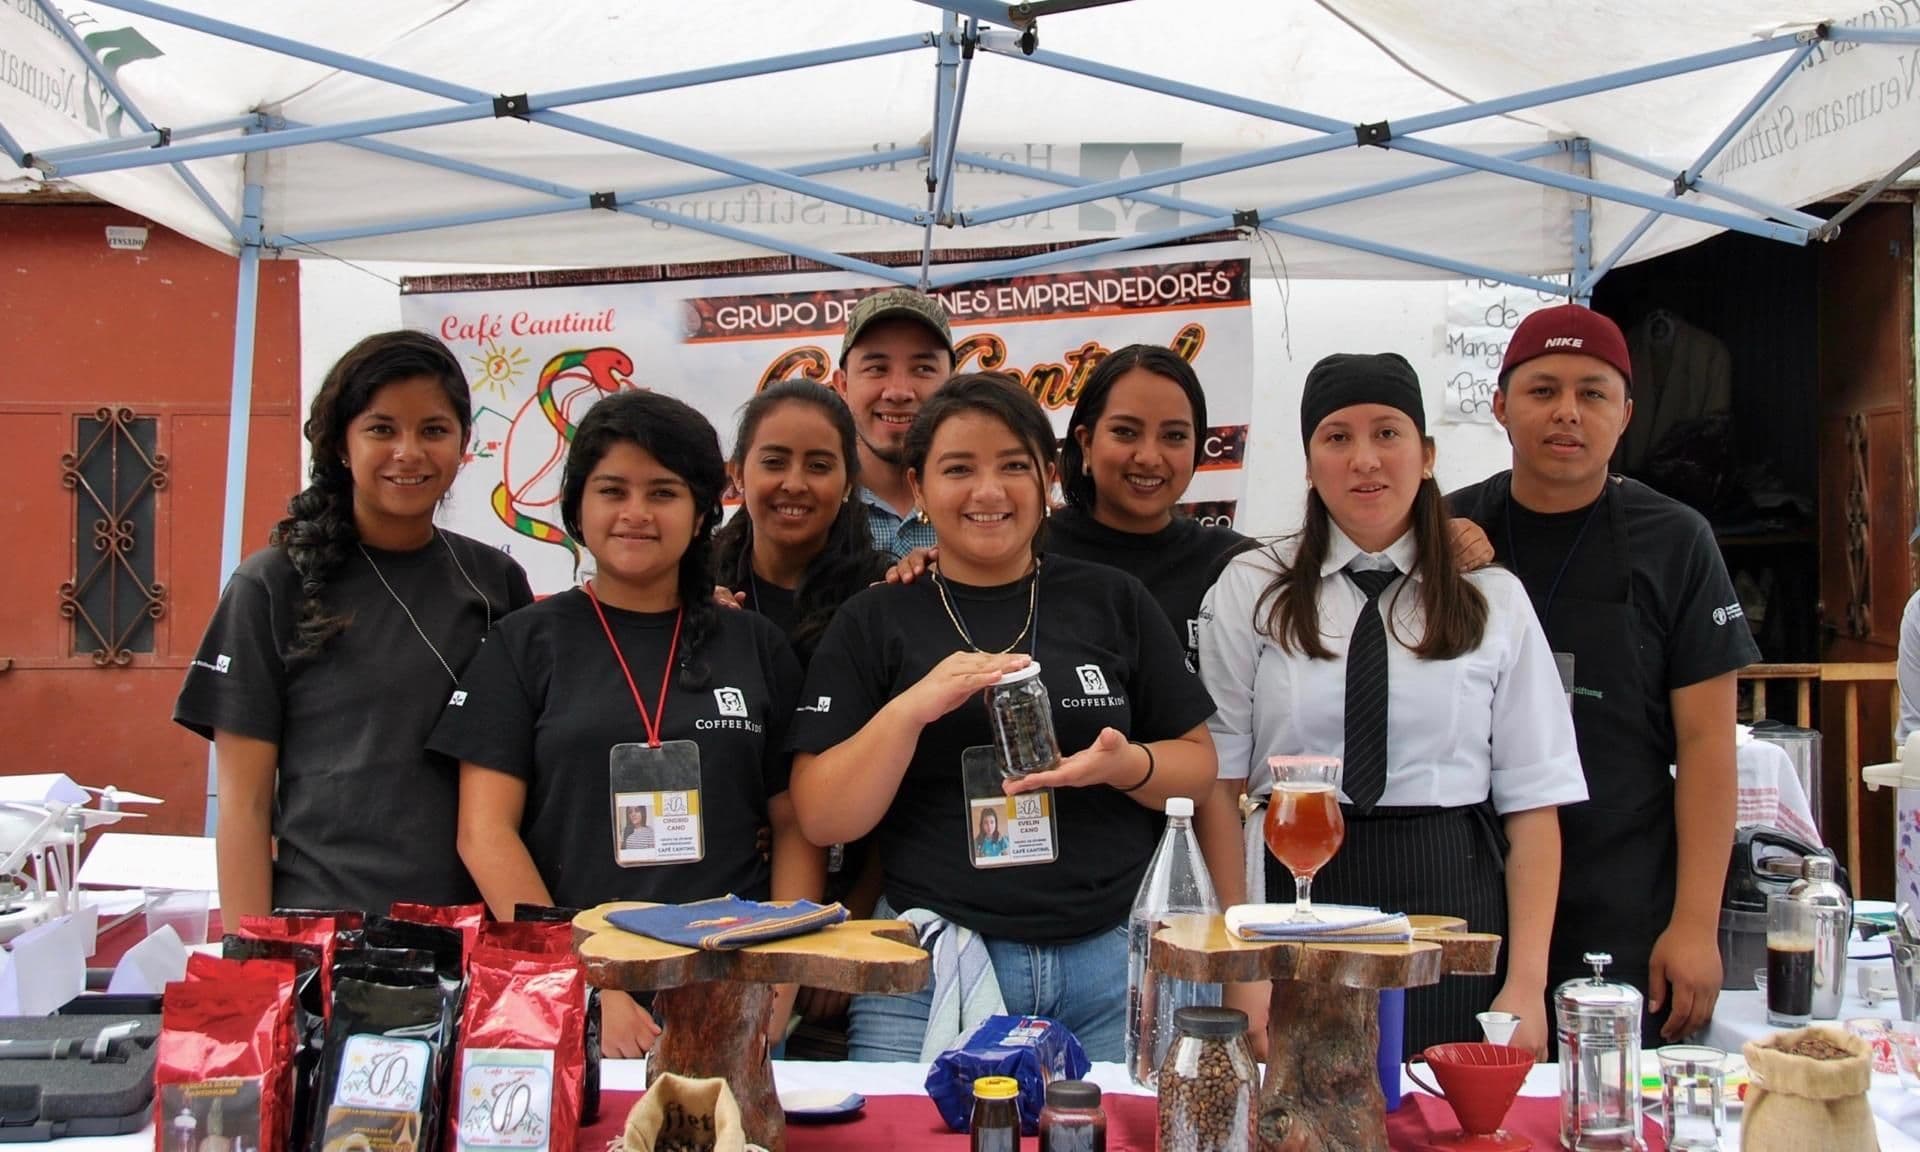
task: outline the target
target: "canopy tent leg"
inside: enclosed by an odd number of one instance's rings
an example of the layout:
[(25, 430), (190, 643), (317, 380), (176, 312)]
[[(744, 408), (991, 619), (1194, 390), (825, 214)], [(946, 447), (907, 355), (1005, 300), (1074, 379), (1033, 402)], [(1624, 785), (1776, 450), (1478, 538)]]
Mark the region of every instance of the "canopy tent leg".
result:
[[(1697, 175), (1723, 151), (1786, 83), (1819, 44), (1810, 40), (1784, 60), (1770, 79), (1743, 107), (1712, 142), (1705, 148), (1690, 166), (1676, 177), (1666, 197), (1676, 200), (1690, 190)], [(1604, 259), (1585, 276), (1576, 281), (1578, 295), (1590, 297), (1595, 283), (1618, 263), (1659, 219), (1664, 213), (1661, 208), (1649, 210)]]
[[(254, 355), (257, 325), (259, 266), (262, 250), (262, 221), (264, 153), (252, 153), (247, 157), (242, 212), (234, 328), (234, 343), (224, 495), (219, 587), (223, 590), (242, 559), (245, 499), (248, 471)], [(217, 759), (210, 745), (204, 834), (213, 836), (218, 822)]]
[(979, 41), (979, 22), (970, 20), (960, 39), (960, 59), (957, 84), (953, 98), (953, 111), (947, 119), (945, 138), (940, 152), (941, 160), (937, 167), (939, 174), (939, 197), (934, 206), (935, 223), (951, 225), (959, 127), (964, 109), (974, 53)]
[(25, 161), (25, 154), (11, 134), (4, 125), (0, 125), (0, 150), (18, 167), (24, 168), (28, 166)]
[[(1592, 205), (1589, 197), (1572, 214), (1572, 263), (1568, 286), (1569, 301), (1585, 306), (1591, 305), (1591, 290), (1589, 280), (1593, 251), (1592, 220)], [(1576, 167), (1584, 176), (1591, 177), (1591, 150), (1587, 139), (1580, 137), (1571, 142)]]
[(933, 239), (943, 185), (951, 176), (949, 166), (963, 93), (959, 56), (959, 17), (951, 10), (944, 10), (937, 45), (932, 129), (929, 138), (930, 157), (926, 176), (927, 218), (922, 226), (923, 238), (918, 285), (924, 292), (929, 286)]

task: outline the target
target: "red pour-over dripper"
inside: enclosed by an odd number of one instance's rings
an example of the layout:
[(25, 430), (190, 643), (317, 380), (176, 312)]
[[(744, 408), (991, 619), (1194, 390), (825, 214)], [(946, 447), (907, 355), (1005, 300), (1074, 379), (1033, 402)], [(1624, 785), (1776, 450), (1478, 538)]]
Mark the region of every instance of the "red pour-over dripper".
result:
[[(1530, 1141), (1499, 1130), (1535, 1060), (1530, 1052), (1512, 1046), (1465, 1042), (1437, 1045), (1406, 1061), (1406, 1075), (1423, 1089), (1448, 1101), (1463, 1129), (1441, 1135), (1433, 1141), (1437, 1146), (1460, 1152), (1521, 1152), (1532, 1147)], [(1437, 1088), (1423, 1081), (1412, 1069), (1417, 1061), (1426, 1063), (1439, 1083)]]

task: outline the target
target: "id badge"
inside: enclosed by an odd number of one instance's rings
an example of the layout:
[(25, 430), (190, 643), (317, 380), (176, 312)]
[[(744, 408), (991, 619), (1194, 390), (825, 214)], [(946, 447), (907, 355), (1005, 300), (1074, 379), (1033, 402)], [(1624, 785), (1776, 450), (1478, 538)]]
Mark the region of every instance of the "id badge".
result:
[(1058, 832), (1053, 790), (1041, 789), (1012, 796), (1005, 795), (999, 757), (993, 746), (973, 746), (963, 751), (961, 764), (967, 819), (969, 859), (975, 868), (984, 869), (1048, 863), (1058, 860)]
[(696, 862), (704, 857), (704, 838), (700, 799), (700, 758), (697, 744), (689, 740), (667, 741), (657, 748), (639, 743), (618, 744), (611, 749), (609, 770), (613, 852), (620, 867), (645, 867)]
[(1575, 654), (1565, 652), (1554, 652), (1553, 655), (1558, 673), (1569, 708), (1572, 709), (1575, 687)]

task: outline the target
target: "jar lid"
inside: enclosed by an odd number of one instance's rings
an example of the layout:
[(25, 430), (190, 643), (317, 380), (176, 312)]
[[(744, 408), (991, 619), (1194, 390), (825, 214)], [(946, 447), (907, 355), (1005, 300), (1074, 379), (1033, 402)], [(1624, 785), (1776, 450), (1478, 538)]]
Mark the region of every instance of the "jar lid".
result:
[(1016, 670), (1002, 674), (999, 679), (995, 682), (995, 686), (1017, 683), (1039, 676), (1042, 667), (1036, 662)]
[(1199, 1037), (1229, 1037), (1238, 1036), (1245, 1032), (1248, 1026), (1247, 1014), (1239, 1010), (1220, 1007), (1195, 1006), (1178, 1008), (1174, 1013), (1174, 1022), (1176, 1029), (1183, 1033)]
[(1811, 881), (1833, 881), (1835, 876), (1834, 860), (1826, 855), (1810, 854), (1803, 858), (1802, 867), (1802, 878)]
[(978, 1099), (998, 1100), (1016, 1098), (1019, 1093), (1019, 1084), (1015, 1078), (1002, 1076), (977, 1078), (973, 1083), (973, 1094)]
[(1089, 1110), (1099, 1108), (1101, 1101), (1101, 1090), (1097, 1084), (1081, 1080), (1051, 1082), (1047, 1087), (1045, 1097), (1048, 1107)]

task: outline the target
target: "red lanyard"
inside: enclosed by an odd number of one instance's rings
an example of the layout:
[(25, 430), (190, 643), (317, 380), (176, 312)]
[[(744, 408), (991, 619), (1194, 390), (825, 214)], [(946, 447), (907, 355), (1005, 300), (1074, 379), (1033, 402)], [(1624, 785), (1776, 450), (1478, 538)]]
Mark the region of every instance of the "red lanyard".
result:
[(606, 635), (621, 670), (628, 684), (647, 734), (649, 747), (658, 749), (661, 745), (660, 735), (684, 612), (684, 607), (678, 611), (663, 673), (658, 704), (654, 715), (650, 718), (627, 663), (606, 617), (588, 581), (584, 588)]

